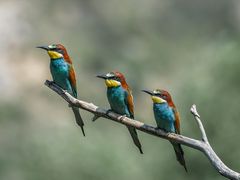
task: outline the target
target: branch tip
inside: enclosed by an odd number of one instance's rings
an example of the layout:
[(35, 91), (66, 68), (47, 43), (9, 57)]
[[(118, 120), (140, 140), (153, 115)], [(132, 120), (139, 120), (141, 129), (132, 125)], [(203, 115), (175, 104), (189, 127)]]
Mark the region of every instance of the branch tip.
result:
[(193, 115), (199, 117), (200, 119), (200, 116), (197, 111), (196, 105), (194, 104), (193, 104), (190, 110)]

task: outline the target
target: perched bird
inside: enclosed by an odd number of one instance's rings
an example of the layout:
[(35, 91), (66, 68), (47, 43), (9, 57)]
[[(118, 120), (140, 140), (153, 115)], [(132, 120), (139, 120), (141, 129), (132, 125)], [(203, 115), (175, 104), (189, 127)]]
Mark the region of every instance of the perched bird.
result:
[[(157, 125), (157, 127), (168, 132), (179, 134), (180, 134), (180, 119), (179, 114), (174, 104), (170, 95), (167, 91), (158, 89), (153, 91), (145, 90), (142, 91), (152, 96), (151, 97), (153, 102), (153, 110), (155, 118)], [(174, 148), (176, 155), (177, 159), (182, 166), (184, 166), (185, 170), (187, 171), (187, 170), (184, 157), (184, 153), (180, 144), (179, 143), (171, 142)]]
[[(76, 98), (77, 98), (77, 94), (76, 79), (75, 73), (72, 62), (68, 54), (66, 49), (63, 45), (59, 44), (52, 44), (54, 45), (44, 46), (39, 46), (36, 48), (40, 48), (46, 50), (50, 58), (50, 69), (52, 77), (54, 82), (69, 93)], [(79, 108), (75, 107), (72, 107), (73, 112), (75, 116), (76, 122), (81, 128), (83, 134), (85, 137), (84, 127), (83, 129), (84, 123), (79, 112)]]
[[(130, 89), (127, 83), (123, 74), (119, 72), (112, 72), (102, 75), (98, 75), (97, 77), (104, 79), (105, 79), (105, 83), (107, 87), (107, 95), (108, 101), (112, 110), (117, 113), (123, 115), (125, 115), (130, 118), (134, 119), (134, 110), (133, 97)], [(127, 127), (130, 133), (134, 143), (138, 148), (141, 154), (143, 154), (143, 153), (140, 141), (139, 141), (137, 132), (135, 128), (128, 126)]]

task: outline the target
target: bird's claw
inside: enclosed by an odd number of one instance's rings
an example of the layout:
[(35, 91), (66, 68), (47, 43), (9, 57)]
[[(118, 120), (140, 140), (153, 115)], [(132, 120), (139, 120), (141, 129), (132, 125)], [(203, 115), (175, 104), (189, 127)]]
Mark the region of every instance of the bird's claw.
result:
[(166, 133), (171, 133), (162, 128), (157, 127), (154, 129), (164, 131)]
[(126, 116), (127, 118), (127, 115), (123, 115), (121, 116), (120, 117), (121, 122)]
[(48, 83), (50, 86), (54, 84), (54, 81), (52, 81), (48, 80)]
[(109, 113), (112, 112), (112, 109), (108, 109), (106, 112), (107, 117)]

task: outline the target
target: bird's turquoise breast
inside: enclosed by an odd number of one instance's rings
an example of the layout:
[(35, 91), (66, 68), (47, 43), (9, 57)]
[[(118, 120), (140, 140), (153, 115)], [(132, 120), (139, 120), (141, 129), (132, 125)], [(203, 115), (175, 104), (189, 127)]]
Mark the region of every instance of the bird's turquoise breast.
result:
[(66, 90), (71, 94), (72, 94), (72, 90), (71, 85), (69, 79), (69, 66), (67, 62), (65, 62), (63, 58), (59, 58), (61, 59), (51, 60), (50, 65), (50, 70), (52, 75), (53, 81), (57, 84), (62, 88), (65, 90)]
[(110, 88), (107, 89), (107, 95), (110, 106), (112, 110), (119, 114), (126, 115), (129, 117), (130, 117), (130, 115), (127, 104), (126, 103), (126, 91), (120, 86), (116, 87)]
[(175, 128), (174, 124), (175, 122), (175, 116), (173, 111), (171, 107), (169, 107), (167, 103), (163, 103), (159, 104), (158, 103), (154, 103), (153, 105), (153, 109), (156, 122), (158, 127), (167, 131), (168, 132), (174, 132), (175, 134)]

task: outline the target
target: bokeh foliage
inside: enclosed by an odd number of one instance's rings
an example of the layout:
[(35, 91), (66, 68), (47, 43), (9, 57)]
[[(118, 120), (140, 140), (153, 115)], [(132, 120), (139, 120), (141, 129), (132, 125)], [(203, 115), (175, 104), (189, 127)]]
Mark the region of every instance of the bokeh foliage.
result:
[(212, 167), (206, 158), (200, 152), (184, 147), (186, 160), (189, 173), (185, 173), (183, 168), (177, 163), (173, 150), (169, 142), (139, 132), (145, 155), (140, 155), (132, 143), (126, 128), (117, 124), (101, 119), (94, 123), (89, 120), (93, 115), (82, 111), (86, 124), (86, 131), (87, 137), (82, 137), (80, 130), (74, 123), (73, 115), (63, 100), (43, 85), (44, 80), (50, 78), (48, 57), (45, 53), (34, 48), (35, 46), (61, 42), (67, 47), (74, 62), (78, 80), (78, 89), (80, 98), (108, 108), (104, 83), (95, 77), (96, 74), (115, 70), (123, 72), (126, 76), (133, 90), (135, 101), (136, 118), (142, 120), (146, 123), (155, 125), (152, 110), (151, 100), (139, 90), (146, 88), (150, 89), (162, 88), (170, 91), (180, 112), (182, 121), (181, 130), (184, 135), (200, 139), (199, 131), (189, 111), (191, 104), (196, 103), (204, 123), (210, 142), (217, 153), (227, 165), (235, 170), (240, 171), (239, 115), (240, 89), (239, 71), (240, 72), (239, 13), (240, 3), (235, 0), (205, 0), (201, 1), (183, 0), (121, 0), (83, 0), (79, 1), (47, 0), (38, 1), (34, 0), (1, 0), (0, 5), (0, 27), (1, 38), (0, 53), (2, 54), (0, 72), (0, 180), (27, 180), (104, 179), (139, 179), (224, 179)]

